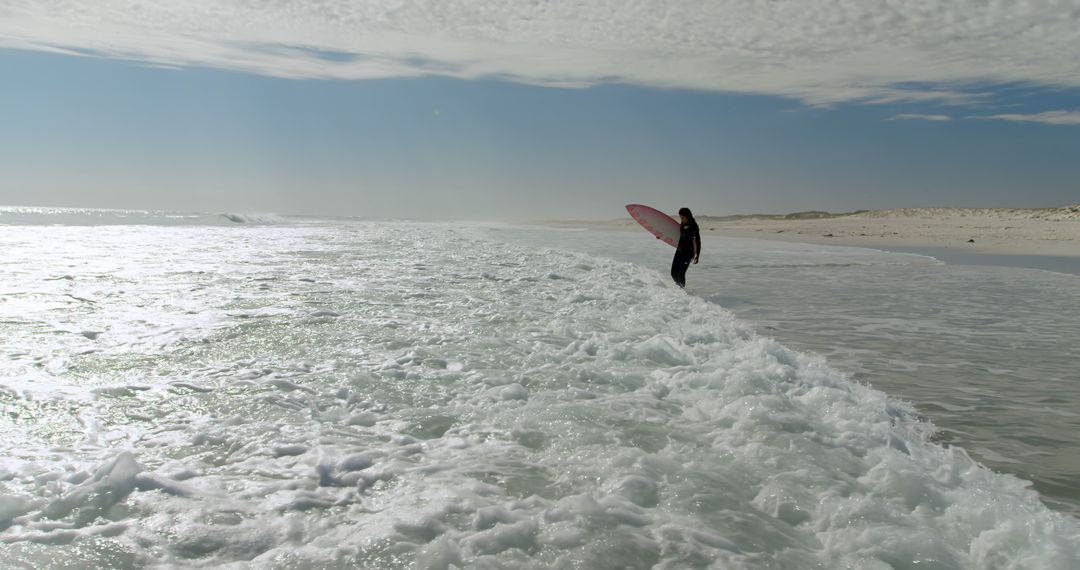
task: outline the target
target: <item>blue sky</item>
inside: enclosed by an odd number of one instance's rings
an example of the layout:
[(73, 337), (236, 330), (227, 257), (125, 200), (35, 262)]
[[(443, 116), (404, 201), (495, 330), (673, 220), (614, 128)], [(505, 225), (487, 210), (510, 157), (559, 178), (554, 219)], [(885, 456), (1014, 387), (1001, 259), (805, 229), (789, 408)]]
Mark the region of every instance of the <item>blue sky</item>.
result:
[[(749, 60), (723, 55), (730, 47), (691, 46), (682, 58), (661, 38), (633, 62), (609, 51), (620, 42), (586, 28), (558, 45), (529, 38), (539, 48), (484, 59), (500, 37), (470, 37), (470, 22), (446, 24), (458, 42), (449, 48), (424, 28), (368, 31), (385, 43), (374, 46), (311, 41), (341, 33), (316, 14), (303, 50), (284, 40), (221, 55), (225, 41), (189, 49), (177, 41), (196, 35), (107, 15), (143, 34), (126, 46), (117, 47), (113, 28), (96, 35), (97, 27), (15, 4), (21, 32), (0, 26), (0, 125), (0, 204), (328, 214), (386, 217), (508, 219), (620, 217), (624, 203), (642, 202), (673, 210), (685, 204), (704, 214), (866, 209), (911, 206), (1045, 207), (1080, 201), (1080, 94), (1075, 61), (1053, 62), (1035, 47), (1027, 64), (1014, 54), (1027, 45), (1023, 30), (1003, 34), (1017, 43), (1011, 55), (989, 56), (975, 46), (956, 50), (968, 65), (922, 73), (905, 45), (879, 55), (895, 72), (850, 71), (862, 57), (859, 45), (849, 46), (847, 55), (790, 63), (793, 54), (771, 60), (783, 36)], [(827, 28), (816, 45), (837, 50)], [(1075, 34), (1055, 38), (1046, 40), (1071, 47)]]

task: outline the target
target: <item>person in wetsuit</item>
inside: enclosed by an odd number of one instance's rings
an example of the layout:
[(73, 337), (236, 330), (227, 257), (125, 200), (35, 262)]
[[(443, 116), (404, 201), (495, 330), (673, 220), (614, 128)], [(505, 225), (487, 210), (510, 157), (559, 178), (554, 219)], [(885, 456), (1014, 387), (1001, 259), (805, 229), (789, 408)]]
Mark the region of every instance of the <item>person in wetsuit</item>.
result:
[(681, 229), (679, 242), (672, 262), (671, 275), (676, 284), (685, 288), (685, 275), (690, 263), (698, 264), (701, 245), (699, 228), (689, 208), (683, 207), (679, 211)]

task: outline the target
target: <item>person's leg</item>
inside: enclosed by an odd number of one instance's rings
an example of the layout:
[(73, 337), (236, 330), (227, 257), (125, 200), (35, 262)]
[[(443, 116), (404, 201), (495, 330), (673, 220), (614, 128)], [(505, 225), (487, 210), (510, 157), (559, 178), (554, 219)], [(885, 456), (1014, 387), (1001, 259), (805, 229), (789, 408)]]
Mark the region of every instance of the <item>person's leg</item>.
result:
[(689, 265), (690, 260), (683, 257), (676, 253), (673, 259), (671, 270), (671, 275), (676, 284), (677, 284), (681, 287), (685, 287), (685, 275)]

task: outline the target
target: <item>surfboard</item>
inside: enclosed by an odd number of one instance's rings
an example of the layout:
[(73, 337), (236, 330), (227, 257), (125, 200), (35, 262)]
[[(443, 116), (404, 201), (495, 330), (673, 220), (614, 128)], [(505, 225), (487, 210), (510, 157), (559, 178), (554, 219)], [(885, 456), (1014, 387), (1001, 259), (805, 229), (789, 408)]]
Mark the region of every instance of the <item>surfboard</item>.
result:
[(677, 247), (680, 236), (681, 227), (679, 222), (666, 214), (651, 207), (638, 204), (630, 204), (625, 206), (631, 217), (645, 229), (662, 241), (673, 247)]

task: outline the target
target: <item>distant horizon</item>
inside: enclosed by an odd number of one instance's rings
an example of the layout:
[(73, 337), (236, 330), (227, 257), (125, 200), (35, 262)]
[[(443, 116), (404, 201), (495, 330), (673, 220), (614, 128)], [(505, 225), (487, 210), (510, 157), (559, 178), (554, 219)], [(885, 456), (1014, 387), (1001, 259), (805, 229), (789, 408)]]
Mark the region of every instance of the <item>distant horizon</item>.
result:
[[(260, 215), (299, 218), (355, 219), (448, 222), (537, 222), (551, 221), (580, 222), (631, 219), (625, 212), (625, 203), (617, 207), (624, 214), (605, 218), (590, 217), (575, 218), (571, 217), (561, 218), (454, 218), (387, 216), (369, 216), (345, 214), (317, 213), (234, 209), (226, 211), (210, 210), (192, 210), (146, 207), (115, 207), (0, 204), (0, 222), (4, 211), (17, 210), (58, 210), (130, 213), (156, 213), (180, 215), (206, 215), (217, 216), (240, 215), (256, 216)], [(710, 212), (695, 212), (695, 218), (764, 217), (778, 217), (812, 213), (822, 213), (832, 216), (837, 216), (894, 210), (991, 210), (1012, 211), (1080, 209), (1079, 202), (1052, 206), (1021, 207), (997, 206), (900, 206), (884, 208), (857, 208), (841, 211), (817, 209), (769, 212), (763, 211), (718, 213)], [(682, 206), (668, 207), (672, 213)]]

